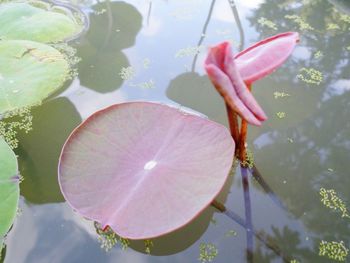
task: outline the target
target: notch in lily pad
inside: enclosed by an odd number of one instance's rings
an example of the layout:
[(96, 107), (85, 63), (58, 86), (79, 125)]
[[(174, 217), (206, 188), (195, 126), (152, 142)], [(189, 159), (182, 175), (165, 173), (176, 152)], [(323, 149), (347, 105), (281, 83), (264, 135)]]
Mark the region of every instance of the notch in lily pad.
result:
[(146, 102), (131, 102), (111, 106), (95, 113), (73, 131), (63, 147), (59, 165), (59, 181), (62, 193), (67, 201), (80, 215), (110, 227), (120, 236), (131, 239), (149, 239), (169, 233), (187, 224), (211, 203), (221, 190), (228, 176), (232, 165), (235, 145), (227, 129), (223, 126), (204, 118), (183, 112), (175, 108), (162, 104)]

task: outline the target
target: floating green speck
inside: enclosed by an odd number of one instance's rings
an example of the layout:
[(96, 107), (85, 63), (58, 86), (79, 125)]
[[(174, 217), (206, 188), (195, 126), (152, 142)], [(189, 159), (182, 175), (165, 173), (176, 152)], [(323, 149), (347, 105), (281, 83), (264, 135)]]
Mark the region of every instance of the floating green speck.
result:
[(328, 30), (339, 30), (340, 28), (338, 24), (332, 23), (328, 23), (327, 26), (326, 30), (327, 29)]
[(123, 67), (119, 73), (119, 76), (124, 80), (130, 80), (134, 78), (135, 74), (134, 68), (130, 66), (128, 67)]
[(317, 51), (314, 55), (315, 60), (316, 59), (320, 59), (319, 58), (323, 57), (323, 53), (321, 51)]
[(340, 16), (340, 20), (346, 22), (346, 23), (350, 23), (350, 16), (348, 15), (343, 14)]
[[(18, 147), (18, 143), (17, 134), (19, 130), (23, 130), (26, 134), (27, 133), (32, 130), (32, 121), (33, 117), (29, 108), (22, 108), (9, 112), (8, 112), (2, 116), (3, 120), (0, 120), (0, 137), (3, 137), (4, 139), (11, 148), (14, 149)], [(11, 119), (16, 116), (15, 120)]]
[(258, 23), (262, 26), (264, 26), (274, 30), (277, 30), (278, 28), (276, 24), (270, 20), (266, 19), (265, 17), (261, 17), (260, 19), (259, 17)]
[(144, 240), (145, 251), (147, 254), (151, 254), (151, 249), (154, 245), (152, 240), (148, 239), (146, 240)]
[(298, 75), (297, 76), (299, 79), (309, 84), (314, 84), (319, 85), (323, 80), (323, 73), (313, 68), (301, 68)]
[(230, 230), (225, 233), (225, 237), (228, 237), (237, 236), (237, 232), (234, 230)]
[(329, 189), (321, 188), (320, 191), (321, 198), (321, 202), (327, 207), (334, 211), (338, 212), (339, 210), (342, 214), (342, 217), (350, 218), (350, 216), (347, 209), (345, 204), (342, 199), (339, 198), (335, 190), (333, 189)]
[(198, 54), (203, 51), (205, 47), (202, 45), (199, 46), (189, 47), (178, 50), (176, 54), (175, 55), (176, 58), (179, 58), (189, 56), (194, 56)]
[(199, 247), (199, 256), (198, 260), (202, 262), (203, 263), (208, 262), (212, 262), (214, 258), (218, 255), (218, 250), (214, 244), (210, 243), (201, 243)]
[(277, 112), (276, 115), (279, 119), (282, 119), (286, 117), (286, 113), (284, 112)]
[(277, 91), (273, 93), (275, 99), (288, 97), (292, 96), (290, 94), (283, 92), (279, 92)]
[(338, 261), (345, 261), (349, 251), (350, 250), (346, 248), (343, 241), (337, 242), (334, 241), (330, 242), (329, 242), (322, 240), (319, 246), (319, 255), (322, 256), (326, 256), (330, 259), (332, 259)]
[(241, 165), (244, 167), (253, 168), (254, 164), (254, 156), (252, 151), (248, 149), (246, 149), (246, 156), (245, 160), (241, 162)]
[(111, 250), (118, 242), (118, 238), (115, 232), (109, 227), (105, 228), (107, 229), (102, 229), (100, 224), (99, 224), (95, 222), (94, 224), (95, 226), (96, 232), (98, 235), (98, 240), (102, 249), (103, 249), (107, 252)]
[(155, 87), (155, 82), (151, 79), (148, 81), (147, 81), (135, 84), (131, 83), (130, 86), (135, 87), (137, 87), (143, 89), (154, 89)]
[(313, 30), (315, 29), (311, 26), (304, 20), (299, 16), (297, 15), (287, 15), (284, 17), (290, 20), (291, 20), (297, 24), (298, 24), (300, 30)]

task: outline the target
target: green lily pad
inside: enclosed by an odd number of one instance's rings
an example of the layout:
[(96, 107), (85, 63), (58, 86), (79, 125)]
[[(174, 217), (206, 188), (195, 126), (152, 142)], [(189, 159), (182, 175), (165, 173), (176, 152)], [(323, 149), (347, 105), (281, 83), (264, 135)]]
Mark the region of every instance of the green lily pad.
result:
[(69, 38), (78, 33), (82, 30), (82, 26), (75, 21), (71, 17), (60, 12), (49, 11), (39, 7), (35, 7), (27, 3), (5, 3), (0, 5), (0, 39), (7, 40), (17, 40), (22, 39), (36, 41), (45, 43), (52, 42), (58, 42)]
[(0, 216), (0, 244), (3, 237), (8, 231), (11, 226), (16, 215), (19, 197), (19, 181), (17, 161), (16, 156), (10, 148), (2, 138), (0, 138)]
[(0, 115), (6, 112), (38, 104), (52, 93), (62, 86), (69, 74), (69, 65), (62, 54), (55, 49), (47, 45), (35, 42), (23, 40), (0, 41)]

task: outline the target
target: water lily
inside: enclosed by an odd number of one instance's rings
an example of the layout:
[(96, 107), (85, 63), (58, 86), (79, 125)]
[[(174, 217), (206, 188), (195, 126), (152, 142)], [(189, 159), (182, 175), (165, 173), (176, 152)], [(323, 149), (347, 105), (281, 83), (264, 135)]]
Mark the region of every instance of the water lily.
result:
[[(224, 42), (211, 48), (205, 63), (205, 68), (211, 81), (224, 99), (227, 106), (230, 125), (231, 133), (236, 142), (239, 146), (241, 159), (244, 159), (244, 146), (247, 128), (247, 123), (254, 125), (259, 126), (268, 118), (251, 93), (251, 85), (256, 81), (270, 74), (281, 65), (290, 55), (299, 39), (298, 33), (294, 32), (286, 32), (271, 37), (261, 41), (251, 46), (234, 56), (229, 42)], [(231, 115), (237, 114), (243, 119), (240, 134), (238, 132), (237, 122)]]

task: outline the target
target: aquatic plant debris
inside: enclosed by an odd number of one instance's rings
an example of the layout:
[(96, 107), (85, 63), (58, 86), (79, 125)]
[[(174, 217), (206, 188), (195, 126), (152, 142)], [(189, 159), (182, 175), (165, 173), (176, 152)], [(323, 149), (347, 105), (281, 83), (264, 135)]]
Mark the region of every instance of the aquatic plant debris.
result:
[(211, 262), (216, 258), (218, 254), (218, 250), (216, 246), (214, 244), (210, 243), (201, 243), (199, 247), (199, 256), (198, 260), (203, 263), (210, 262)]
[(343, 200), (339, 198), (335, 190), (333, 189), (329, 189), (321, 188), (319, 192), (321, 197), (321, 200), (322, 204), (334, 211), (339, 212), (341, 212), (341, 217), (350, 218), (350, 216), (347, 208), (346, 205)]
[(121, 78), (122, 79), (127, 81), (128, 80), (132, 80), (135, 76), (135, 71), (133, 67), (131, 66), (127, 67), (122, 67), (121, 72), (120, 70), (119, 75)]
[[(34, 6), (29, 3), (21, 3), (12, 2), (8, 3), (2, 3), (0, 6), (0, 39), (5, 40), (28, 40), (46, 43), (53, 43), (65, 40), (65, 39), (70, 38), (82, 31), (82, 25), (78, 23), (79, 21), (74, 20), (72, 15), (46, 10), (43, 8), (37, 6), (39, 5)], [(51, 8), (50, 10), (55, 10)]]
[(340, 30), (340, 28), (338, 24), (332, 23), (328, 23), (327, 26), (326, 30)]
[(286, 117), (286, 113), (284, 112), (277, 112), (276, 115), (279, 119), (282, 119)]
[(338, 261), (346, 261), (346, 259), (348, 255), (349, 249), (345, 247), (345, 245), (343, 241), (338, 242), (334, 241), (329, 242), (327, 241), (322, 240), (320, 244), (319, 245), (319, 255), (322, 256), (326, 256), (330, 259)]
[(275, 99), (288, 97), (292, 96), (290, 94), (283, 92), (279, 92), (277, 91), (273, 93)]
[(148, 239), (146, 240), (144, 240), (145, 252), (145, 253), (150, 254), (151, 254), (151, 250), (154, 245), (152, 240)]
[(98, 241), (101, 245), (101, 248), (108, 252), (114, 247), (115, 247), (118, 242), (118, 238), (115, 232), (109, 227), (105, 228), (107, 229), (102, 229), (101, 225), (95, 222), (94, 221), (96, 232), (98, 235)]
[(98, 240), (101, 245), (101, 248), (108, 252), (113, 248), (119, 243), (122, 249), (122, 250), (126, 250), (129, 246), (131, 242), (127, 239), (120, 237), (118, 237), (114, 231), (109, 227), (104, 228), (103, 230), (101, 224), (94, 222), (94, 227), (95, 225), (96, 232), (98, 235)]
[(250, 149), (246, 149), (246, 155), (245, 159), (241, 162), (241, 164), (243, 167), (247, 167), (251, 169), (252, 168), (254, 167), (254, 157), (253, 153)]
[(61, 190), (69, 205), (81, 215), (87, 218), (101, 223), (103, 227), (110, 226), (117, 235), (130, 239), (150, 239), (173, 231), (187, 224), (209, 205), (221, 190), (228, 177), (232, 165), (235, 146), (230, 134), (225, 127), (206, 119), (163, 104), (146, 102), (130, 102), (128, 103), (116, 104), (95, 113), (73, 131), (63, 147), (59, 164), (59, 181)]
[(262, 26), (264, 26), (274, 30), (278, 30), (278, 28), (276, 24), (270, 20), (268, 20), (268, 19), (264, 17), (261, 17), (258, 19), (258, 23)]
[(317, 85), (321, 84), (323, 80), (323, 73), (313, 68), (306, 68), (304, 67), (299, 70), (299, 75), (298, 73), (297, 78), (308, 84), (313, 84)]
[[(23, 130), (26, 134), (32, 130), (32, 123), (33, 117), (31, 113), (30, 108), (26, 107), (5, 113), (0, 121), (0, 137), (2, 137), (12, 149), (18, 148), (18, 143), (17, 134), (19, 130)], [(15, 116), (17, 120), (12, 120)]]
[(228, 237), (237, 236), (237, 232), (234, 230), (230, 230), (225, 233), (225, 237)]
[(314, 58), (317, 59), (318, 59), (324, 56), (324, 54), (319, 50), (314, 54)]
[(350, 24), (350, 15), (341, 14), (340, 19), (340, 20)]
[(194, 56), (198, 54), (204, 50), (205, 48), (204, 44), (199, 46), (188, 47), (178, 50), (175, 55), (175, 58), (179, 58), (191, 56)]
[(146, 69), (148, 69), (150, 65), (151, 61), (149, 58), (145, 58), (143, 61), (143, 67)]
[(285, 18), (291, 20), (296, 23), (299, 27), (299, 29), (303, 31), (304, 30), (314, 30), (314, 28), (307, 23), (304, 19), (297, 15), (286, 15)]
[(130, 83), (129, 85), (133, 87), (137, 87), (143, 89), (154, 89), (155, 87), (155, 83), (152, 78), (148, 81), (142, 82), (134, 84), (135, 83)]

